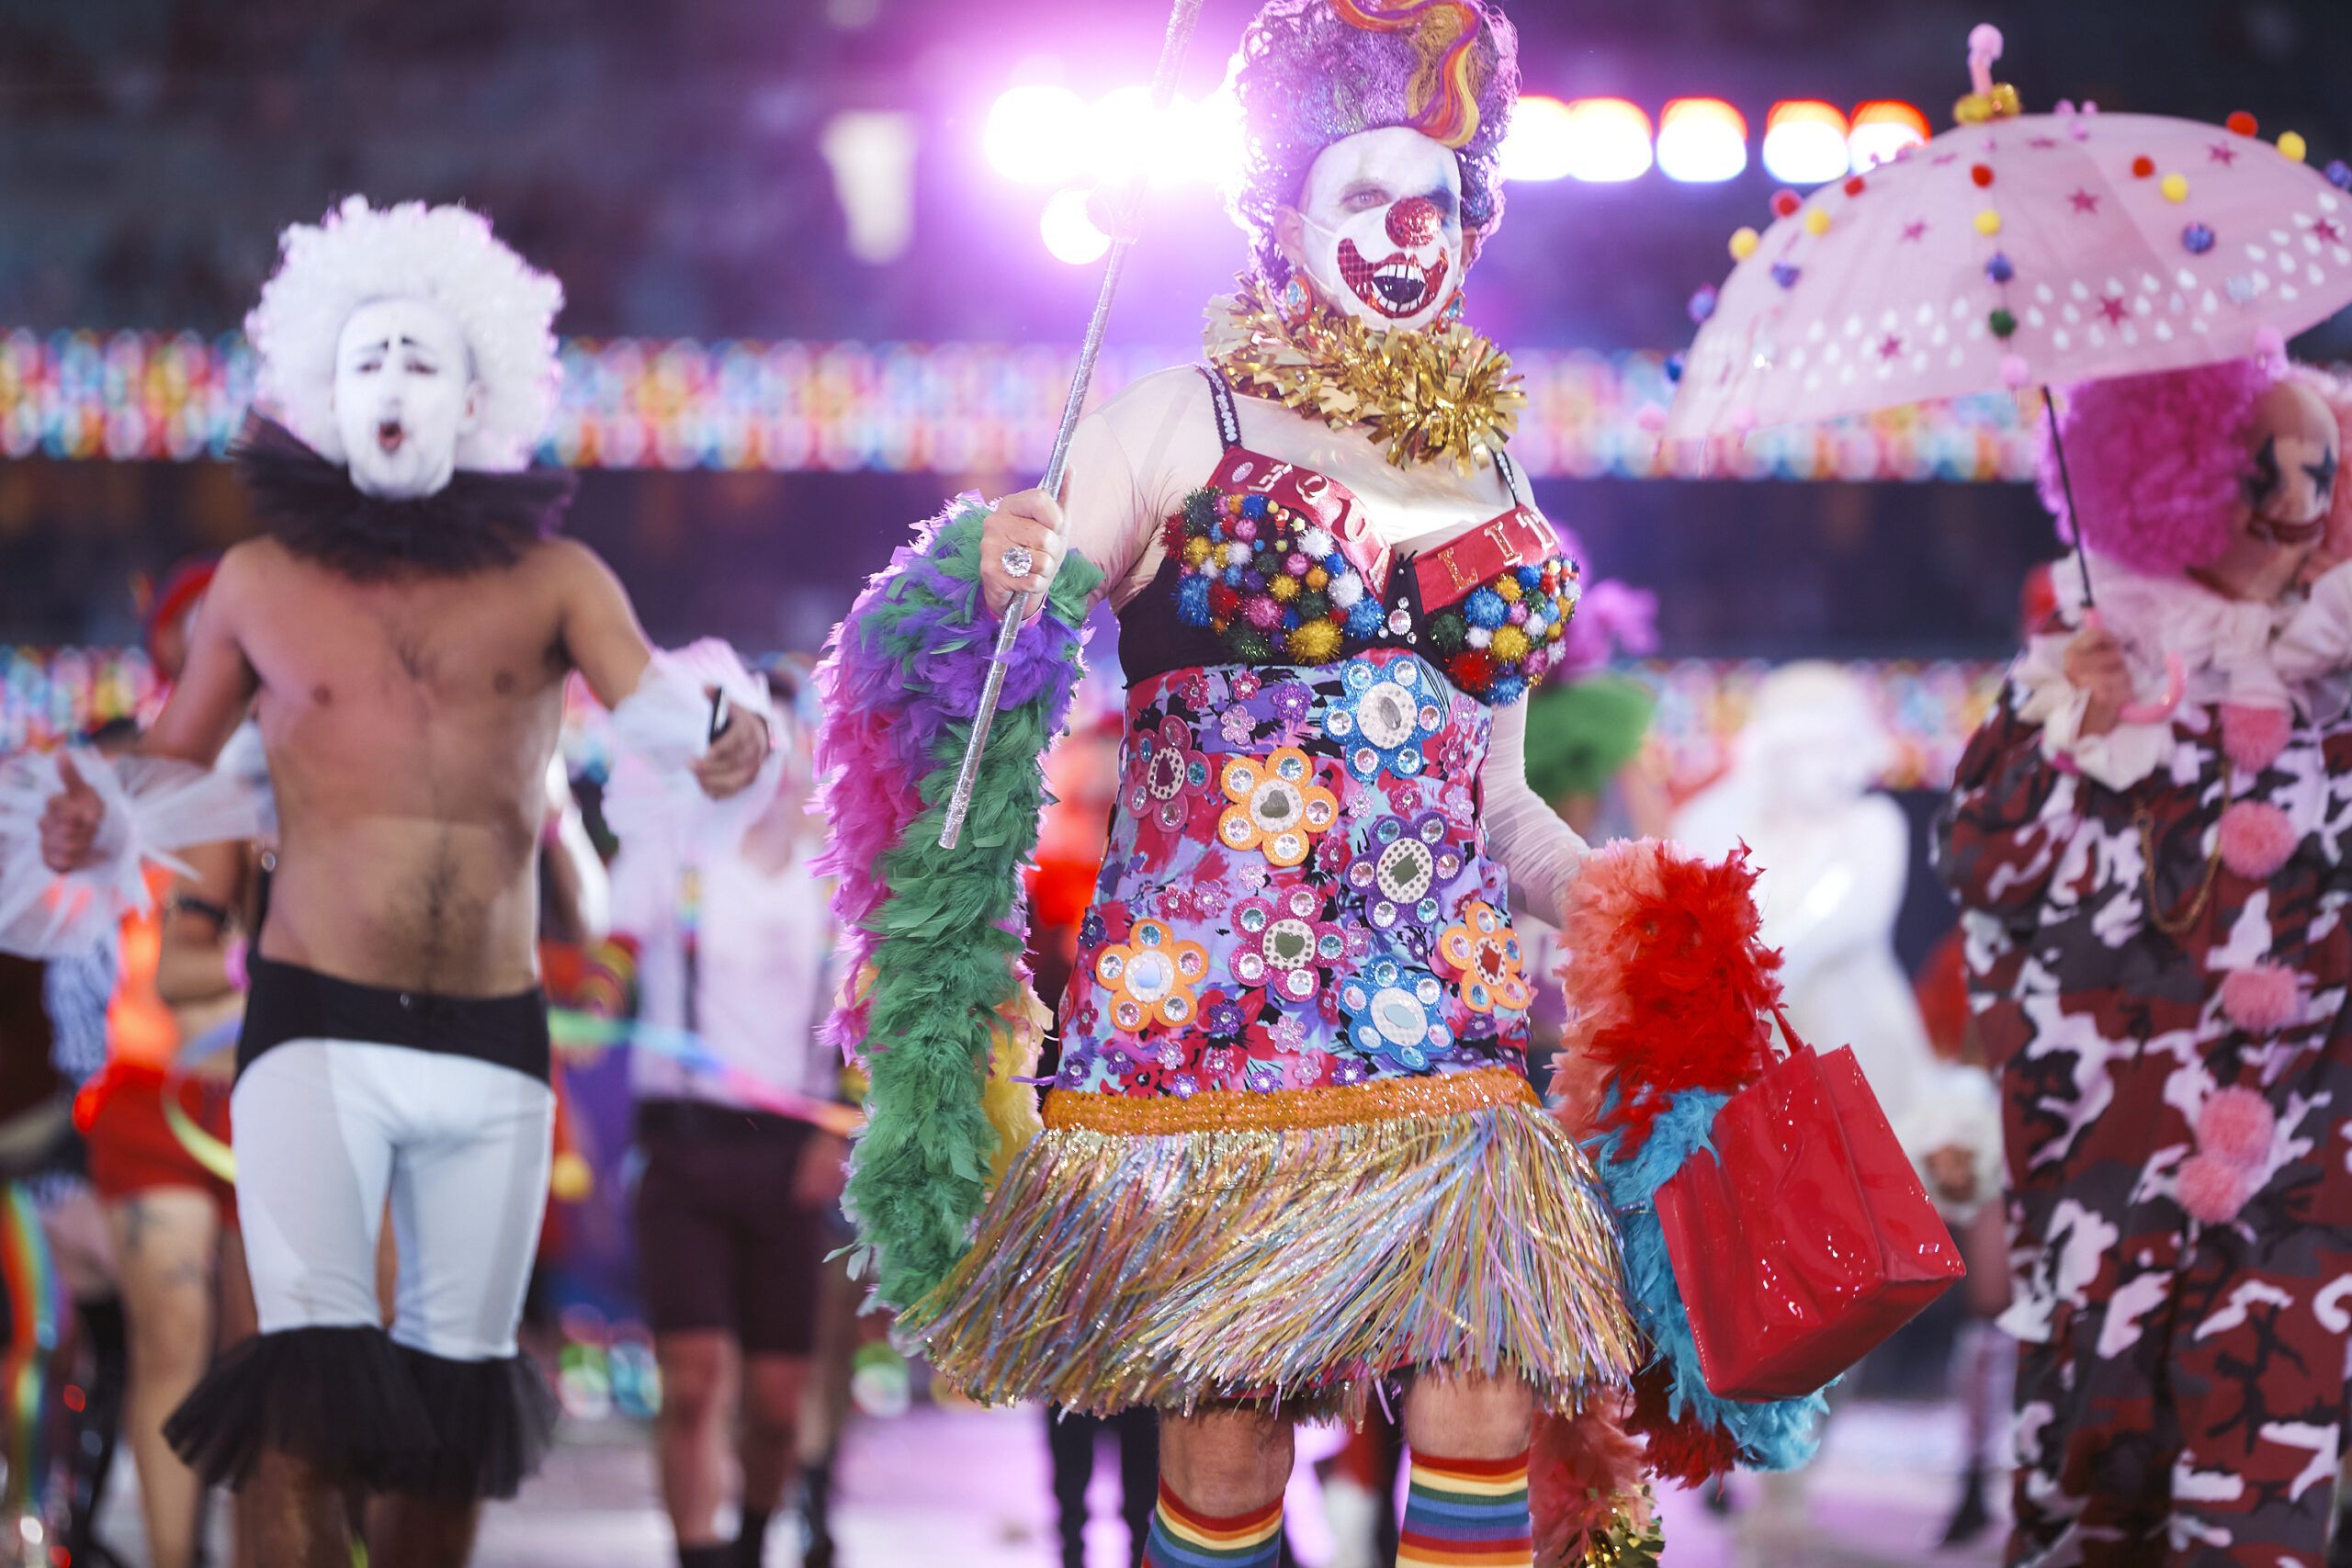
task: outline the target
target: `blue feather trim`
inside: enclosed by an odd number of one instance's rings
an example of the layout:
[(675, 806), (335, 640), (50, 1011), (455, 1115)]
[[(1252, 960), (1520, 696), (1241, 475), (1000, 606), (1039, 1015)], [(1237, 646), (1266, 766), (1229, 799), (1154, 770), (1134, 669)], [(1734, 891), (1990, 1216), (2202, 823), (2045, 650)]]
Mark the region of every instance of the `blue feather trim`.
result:
[(1628, 1294), (1635, 1323), (1654, 1348), (1653, 1364), (1663, 1363), (1670, 1375), (1668, 1413), (1679, 1420), (1687, 1408), (1702, 1422), (1720, 1427), (1731, 1437), (1743, 1467), (1766, 1471), (1791, 1470), (1810, 1462), (1819, 1444), (1815, 1425), (1827, 1407), (1823, 1394), (1764, 1403), (1732, 1402), (1714, 1395), (1705, 1388), (1681, 1291), (1675, 1277), (1655, 1204), (1655, 1194), (1693, 1154), (1713, 1151), (1710, 1134), (1715, 1115), (1730, 1096), (1704, 1090), (1687, 1090), (1654, 1120), (1647, 1139), (1628, 1157), (1619, 1158), (1622, 1132), (1611, 1132), (1587, 1144), (1617, 1213)]

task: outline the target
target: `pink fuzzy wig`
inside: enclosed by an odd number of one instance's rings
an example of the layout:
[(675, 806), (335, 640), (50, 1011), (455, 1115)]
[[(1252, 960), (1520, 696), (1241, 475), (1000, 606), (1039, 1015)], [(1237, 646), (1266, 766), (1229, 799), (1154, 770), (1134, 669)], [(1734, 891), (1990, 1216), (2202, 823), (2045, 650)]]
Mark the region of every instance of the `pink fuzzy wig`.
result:
[[(2244, 445), (2257, 399), (2278, 378), (2261, 360), (2239, 359), (2198, 367), (2080, 383), (2064, 394), (2060, 421), (2084, 544), (2097, 553), (2149, 575), (2168, 575), (2211, 564), (2228, 547), (2233, 509), (2253, 465)], [(2075, 530), (2044, 423), (2040, 465), (2040, 494), (2057, 520), (2062, 539), (2073, 543)]]

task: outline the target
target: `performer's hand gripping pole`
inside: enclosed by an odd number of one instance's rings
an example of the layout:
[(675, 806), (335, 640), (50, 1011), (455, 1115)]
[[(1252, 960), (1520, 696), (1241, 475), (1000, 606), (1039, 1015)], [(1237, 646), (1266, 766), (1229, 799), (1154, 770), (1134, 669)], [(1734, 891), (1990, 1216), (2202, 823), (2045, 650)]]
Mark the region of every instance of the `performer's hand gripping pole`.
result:
[[(1106, 330), (1108, 317), (1128, 253), (1135, 243), (1141, 178), (1136, 179), (1122, 197), (1123, 207), (1102, 281), (1083, 340), (1075, 372), (1040, 489), (1059, 499), (1069, 448), (1080, 416)], [(1015, 593), (1004, 611), (939, 840), (941, 849), (955, 848), (970, 806), (980, 761), (999, 703), (1013, 644), (1029, 613), (1032, 594)], [(1175, 0), (1150, 91), (1153, 114), (1164, 113), (1172, 101), (1175, 81), (1203, 0)]]

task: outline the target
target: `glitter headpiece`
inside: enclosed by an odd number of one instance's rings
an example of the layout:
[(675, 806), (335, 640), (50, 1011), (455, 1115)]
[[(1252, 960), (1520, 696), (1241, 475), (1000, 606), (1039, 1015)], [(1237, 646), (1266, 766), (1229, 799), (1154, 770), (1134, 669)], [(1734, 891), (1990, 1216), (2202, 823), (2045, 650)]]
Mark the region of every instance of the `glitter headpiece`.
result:
[(1259, 272), (1278, 286), (1291, 270), (1272, 240), (1275, 215), (1296, 201), (1314, 158), (1331, 144), (1363, 131), (1399, 126), (1418, 130), (1456, 152), (1462, 178), (1462, 219), (1465, 234), (1483, 242), (1501, 219), (1498, 153), (1519, 86), (1515, 32), (1494, 0), (1269, 0), (1244, 33), (1228, 77), (1244, 121), (1245, 157), (1227, 195), (1229, 211), (1250, 234)]

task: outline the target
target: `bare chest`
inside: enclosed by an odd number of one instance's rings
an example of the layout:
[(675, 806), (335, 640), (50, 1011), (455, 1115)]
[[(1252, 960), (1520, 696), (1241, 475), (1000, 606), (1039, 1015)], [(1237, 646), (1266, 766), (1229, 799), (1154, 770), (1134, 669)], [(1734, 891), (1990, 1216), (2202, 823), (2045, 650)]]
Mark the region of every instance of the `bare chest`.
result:
[(358, 585), (332, 579), (311, 582), (243, 638), (247, 658), (260, 680), (264, 726), (282, 731), (299, 722), (358, 729), (393, 740), (450, 727), (467, 730), (521, 723), (558, 704), (567, 665), (556, 608), (533, 592), (527, 574), (509, 571), (452, 580)]

